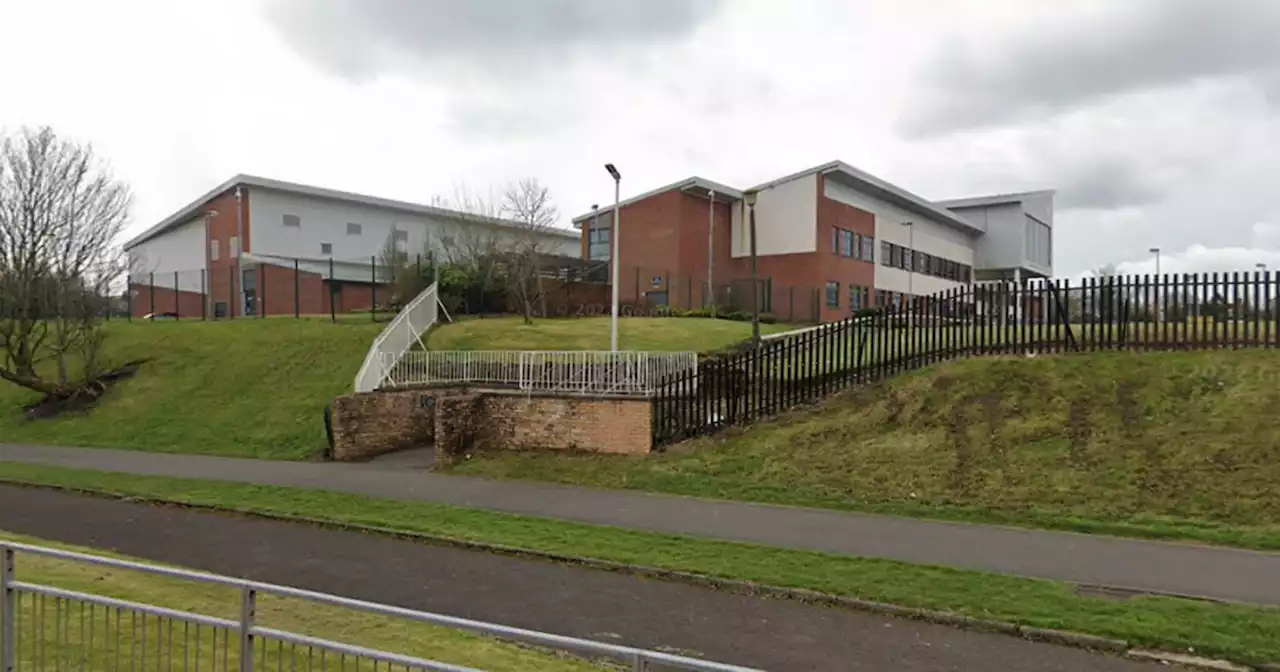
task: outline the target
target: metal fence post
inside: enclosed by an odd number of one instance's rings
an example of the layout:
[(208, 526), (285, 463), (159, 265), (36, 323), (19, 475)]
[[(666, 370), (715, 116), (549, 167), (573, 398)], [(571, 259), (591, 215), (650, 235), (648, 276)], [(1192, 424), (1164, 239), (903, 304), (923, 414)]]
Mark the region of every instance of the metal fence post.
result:
[(294, 264), (294, 296), (295, 318), (300, 318), (300, 289), (299, 266), (299, 260), (295, 257)]
[(256, 591), (248, 587), (244, 587), (241, 591), (241, 610), (239, 624), (239, 639), (240, 645), (239, 668), (240, 672), (252, 672), (253, 668), (254, 639), (253, 632), (256, 613)]
[(18, 630), (16, 626), (16, 595), (10, 584), (14, 581), (14, 550), (7, 547), (0, 547), (0, 672), (14, 672), (16, 668), (15, 654), (16, 640)]
[(335, 303), (336, 299), (334, 281), (334, 262), (331, 256), (328, 261), (329, 268), (328, 297), (330, 306), (331, 322), (336, 324), (336, 308)]
[(371, 256), (371, 305), (370, 309), (372, 322), (377, 322), (377, 308), (376, 304), (377, 298), (377, 260), (376, 256)]
[(149, 272), (149, 312), (152, 316), (154, 320), (155, 306), (155, 283), (154, 272)]
[(180, 319), (181, 315), (180, 292), (179, 294), (180, 288), (179, 271), (174, 271), (174, 290), (175, 294), (174, 297), (175, 319)]

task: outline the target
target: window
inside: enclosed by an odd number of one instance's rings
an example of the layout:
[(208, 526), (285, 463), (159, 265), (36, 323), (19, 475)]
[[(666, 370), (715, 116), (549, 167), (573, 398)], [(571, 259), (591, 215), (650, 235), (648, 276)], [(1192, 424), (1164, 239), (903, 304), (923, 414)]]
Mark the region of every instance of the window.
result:
[(863, 295), (865, 291), (865, 288), (858, 287), (851, 285), (849, 288), (849, 302), (850, 312), (852, 313), (862, 309), (863, 305)]
[(839, 254), (840, 252), (839, 246), (841, 233), (841, 230), (833, 227), (832, 232), (832, 253)]
[(839, 230), (840, 248), (839, 252), (841, 256), (850, 257), (854, 255), (854, 234), (849, 231)]
[(321, 255), (332, 255), (332, 243), (321, 243), (320, 245)]
[(296, 228), (300, 228), (301, 224), (300, 216), (293, 214), (282, 214), (282, 225), (285, 227)]
[(240, 257), (240, 253), (239, 240), (237, 236), (233, 236), (229, 238), (229, 243), (230, 253), (231, 257), (236, 258)]
[(601, 226), (599, 227), (588, 228), (589, 259), (593, 260), (608, 260), (611, 256), (612, 230), (607, 226)]
[(217, 238), (210, 241), (210, 257), (211, 261), (218, 261), (220, 256), (220, 242)]
[(445, 248), (449, 248), (453, 247), (455, 242), (454, 237), (449, 235), (444, 235), (446, 236), (442, 236), (442, 243)]
[(356, 236), (362, 235), (362, 224), (349, 222), (346, 225), (346, 231), (347, 235), (351, 235)]
[(887, 266), (891, 266), (892, 251), (893, 245), (887, 241), (882, 241), (881, 256), (881, 263)]
[(861, 254), (860, 257), (863, 261), (874, 263), (874, 237), (864, 235), (860, 237)]
[(828, 307), (834, 308), (838, 308), (839, 304), (839, 282), (829, 281), (826, 284), (826, 303)]

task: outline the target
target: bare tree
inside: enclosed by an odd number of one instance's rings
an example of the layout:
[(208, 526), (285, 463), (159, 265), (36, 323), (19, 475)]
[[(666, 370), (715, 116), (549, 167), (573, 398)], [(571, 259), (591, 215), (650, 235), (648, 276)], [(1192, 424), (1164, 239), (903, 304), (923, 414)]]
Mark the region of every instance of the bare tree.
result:
[(432, 205), (453, 211), (452, 221), (442, 226), (427, 250), (432, 255), (440, 254), (442, 260), (463, 273), (471, 290), (478, 292), (479, 296), (454, 297), (459, 301), (477, 301), (483, 304), (487, 298), (500, 295), (504, 285), (501, 260), (501, 237), (495, 229), (502, 216), (501, 205), (492, 188), (487, 195), (460, 184), (455, 186), (451, 197), (437, 196), (433, 198)]
[[(100, 322), (105, 298), (125, 267), (125, 255), (114, 243), (127, 222), (132, 201), (130, 190), (95, 155), (92, 147), (59, 138), (50, 128), (24, 129), (0, 139), (0, 348), (3, 352), (0, 378), (54, 398), (68, 398), (86, 389), (100, 375), (100, 354), (104, 339)], [(56, 362), (56, 378), (51, 378), (42, 365), (50, 359)]]
[(543, 284), (542, 272), (549, 249), (547, 232), (558, 220), (558, 210), (552, 201), (549, 189), (538, 182), (537, 178), (527, 178), (508, 186), (504, 193), (502, 209), (504, 214), (517, 225), (505, 237), (503, 255), (508, 285), (512, 294), (519, 303), (525, 324), (531, 324), (535, 304), (542, 315), (546, 315), (546, 300)]

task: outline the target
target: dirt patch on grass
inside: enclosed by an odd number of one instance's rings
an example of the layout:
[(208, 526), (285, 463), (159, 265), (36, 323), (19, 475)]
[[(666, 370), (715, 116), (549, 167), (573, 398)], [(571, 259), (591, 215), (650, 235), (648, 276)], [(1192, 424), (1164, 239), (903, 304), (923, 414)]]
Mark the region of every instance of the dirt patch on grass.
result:
[(94, 407), (111, 386), (118, 382), (134, 377), (146, 360), (135, 360), (103, 373), (87, 381), (69, 394), (47, 395), (39, 401), (24, 406), (25, 417), (30, 420), (51, 419), (65, 414), (85, 412)]

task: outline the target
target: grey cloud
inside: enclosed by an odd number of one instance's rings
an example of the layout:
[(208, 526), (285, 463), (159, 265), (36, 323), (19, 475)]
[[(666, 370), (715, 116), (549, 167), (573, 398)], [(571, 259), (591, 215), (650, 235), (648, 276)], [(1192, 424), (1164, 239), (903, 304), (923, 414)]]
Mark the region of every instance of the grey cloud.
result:
[(1083, 13), (1047, 12), (1043, 20), (1004, 35), (982, 35), (982, 42), (953, 42), (939, 49), (922, 69), (918, 95), (899, 125), (906, 133), (921, 136), (1025, 120), (1091, 104), (1118, 95), (1220, 77), (1244, 76), (1263, 87), (1280, 67), (1280, 4), (1271, 0), (1129, 0), (1104, 4), (1098, 11)]
[(352, 79), (360, 79), (389, 71), (440, 69), (509, 77), (558, 64), (586, 49), (597, 58), (640, 45), (685, 37), (716, 13), (723, 0), (327, 0), (268, 0), (266, 15), (297, 52)]
[(1055, 174), (1058, 191), (1055, 206), (1062, 210), (1107, 210), (1143, 206), (1159, 201), (1169, 189), (1152, 171), (1150, 167), (1135, 161), (1116, 158), (1105, 158), (1062, 166)]

